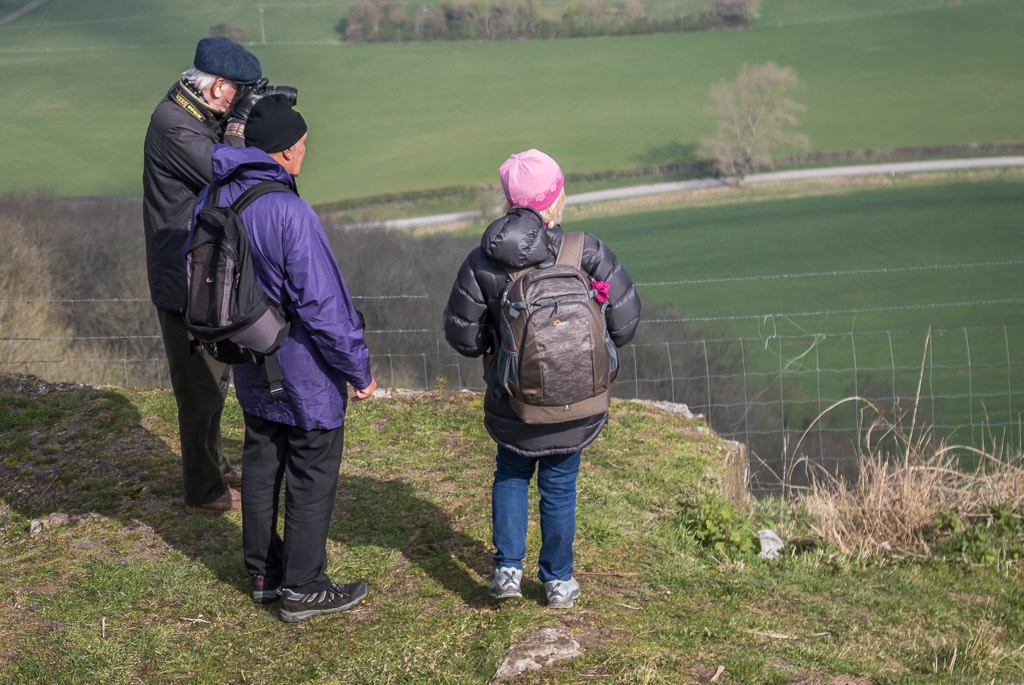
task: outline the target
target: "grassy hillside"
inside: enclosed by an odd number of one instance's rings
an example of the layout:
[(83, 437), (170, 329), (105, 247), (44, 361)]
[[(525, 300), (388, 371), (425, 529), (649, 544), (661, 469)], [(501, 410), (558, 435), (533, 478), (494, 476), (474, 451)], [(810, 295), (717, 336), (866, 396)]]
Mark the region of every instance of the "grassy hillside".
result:
[[(966, 0), (955, 5), (906, 1), (897, 7), (911, 12), (842, 11), (843, 3), (780, 5), (765, 2), (765, 21), (749, 31), (532, 42), (423, 44), (351, 46), (328, 40), (331, 6), (316, 3), (266, 6), (265, 21), (297, 22), (285, 30), (270, 29), (266, 45), (253, 46), (273, 82), (295, 85), (300, 89), (300, 108), (311, 125), (311, 147), (301, 184), (304, 195), (316, 203), (396, 191), (494, 182), (495, 169), (510, 151), (536, 145), (549, 151), (571, 172), (598, 171), (680, 160), (712, 126), (704, 109), (711, 83), (735, 76), (741, 64), (773, 60), (796, 69), (806, 87), (798, 97), (807, 107), (804, 126), (816, 151), (1015, 140), (1021, 136), (1015, 113), (1024, 106), (1024, 93), (1015, 72), (1024, 7), (1012, 0)], [(0, 186), (8, 190), (45, 187), (59, 194), (139, 194), (142, 138), (153, 105), (191, 58), (196, 39), (213, 23), (232, 20), (196, 2), (162, 4), (108, 3), (106, 16), (67, 0), (52, 0), (37, 11), (0, 28), (0, 67), (16, 103), (0, 123), (12, 163), (0, 170)], [(252, 14), (259, 3), (238, 3), (223, 12)]]
[[(764, 504), (749, 522), (714, 496), (716, 466), (730, 450), (696, 421), (633, 404), (615, 402), (609, 427), (587, 452), (579, 486), (577, 571), (585, 593), (570, 612), (546, 610), (539, 584), (527, 572), (526, 599), (498, 604), (488, 599), (490, 443), (480, 424), (480, 397), (442, 393), (375, 400), (352, 406), (329, 550), (329, 572), (337, 578), (366, 577), (371, 590), (367, 603), (350, 613), (291, 627), (249, 601), (240, 547), (240, 518), (182, 516), (173, 399), (169, 392), (51, 386), (31, 379), (4, 377), (0, 380), (0, 473), (6, 486), (0, 499), (0, 571), (11, 591), (0, 607), (0, 682), (119, 683), (489, 683), (511, 647), (523, 652), (543, 642), (541, 629), (578, 648), (579, 655), (500, 682), (528, 683), (743, 683), (920, 683), (1019, 682), (1024, 678), (1020, 544), (983, 531), (926, 558), (896, 552), (857, 560), (814, 537), (794, 538), (792, 520)], [(788, 541), (785, 554), (775, 562), (757, 558), (754, 530), (767, 524)], [(239, 412), (232, 402), (225, 418), (229, 452), (239, 450)], [(540, 536), (534, 522), (529, 533), (527, 565), (534, 564)], [(1021, 523), (1009, 514), (998, 519), (1013, 535)]]

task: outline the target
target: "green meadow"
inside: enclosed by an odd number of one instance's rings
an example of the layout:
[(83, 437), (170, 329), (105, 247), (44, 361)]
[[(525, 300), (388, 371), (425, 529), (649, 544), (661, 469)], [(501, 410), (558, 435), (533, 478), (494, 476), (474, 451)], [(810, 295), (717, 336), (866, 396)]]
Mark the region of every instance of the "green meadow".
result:
[(625, 169), (692, 158), (695, 144), (713, 128), (705, 109), (711, 83), (735, 76), (741, 64), (771, 61), (796, 68), (804, 87), (796, 97), (807, 107), (802, 126), (817, 151), (1018, 140), (1024, 93), (1019, 76), (1024, 6), (1012, 0), (965, 0), (952, 6), (946, 2), (857, 3), (765, 0), (763, 18), (752, 30), (548, 41), (364, 45), (340, 44), (332, 29), (347, 5), (238, 3), (215, 9), (198, 2), (105, 3), (102, 10), (65, 0), (54, 0), (0, 29), (0, 62), (9, 103), (0, 126), (8, 162), (0, 171), (0, 188), (9, 191), (43, 188), (59, 195), (139, 195), (142, 140), (152, 107), (192, 58), (195, 42), (218, 22), (240, 22), (255, 40), (259, 6), (263, 4), (266, 44), (252, 45), (272, 82), (298, 86), (300, 107), (311, 126), (310, 154), (299, 186), (313, 204), (392, 192), (494, 183), (496, 168), (510, 151), (535, 146), (550, 151), (570, 173)]
[[(1024, 175), (1001, 171), (988, 179), (921, 186), (894, 181), (893, 186), (789, 199), (753, 199), (749, 202), (581, 220), (568, 227), (595, 233), (609, 242), (637, 278), (644, 301), (660, 309), (646, 320), (647, 329), (688, 327), (689, 331), (672, 339), (743, 339), (743, 347), (732, 349), (733, 363), (746, 373), (747, 393), (773, 402), (785, 398), (788, 425), (804, 428), (825, 406), (854, 394), (878, 400), (888, 409), (895, 394), (906, 411), (922, 381), (922, 417), (945, 434), (963, 425), (956, 439), (975, 443), (992, 438), (978, 430), (987, 419), (1007, 442), (1021, 437), (1017, 421), (1024, 402), (1024, 270), (1024, 240), (1019, 231), (1024, 208)], [(856, 426), (856, 408), (841, 409), (843, 425)], [(679, 398), (699, 406), (703, 397)]]
[[(981, 305), (978, 301), (1021, 297), (1024, 238), (1019, 231), (1024, 204), (1024, 177), (1009, 171), (1005, 179), (918, 186), (877, 188), (801, 198), (773, 199), (582, 220), (569, 227), (597, 234), (609, 242), (626, 265), (636, 265), (645, 300), (673, 309), (684, 319), (707, 322), (735, 337), (759, 337), (765, 334), (765, 316), (776, 322), (770, 333), (788, 336), (811, 330), (836, 335), (861, 331), (992, 326), (1007, 323), (1007, 304)], [(921, 309), (938, 303), (951, 306)], [(969, 300), (971, 307), (954, 305)]]

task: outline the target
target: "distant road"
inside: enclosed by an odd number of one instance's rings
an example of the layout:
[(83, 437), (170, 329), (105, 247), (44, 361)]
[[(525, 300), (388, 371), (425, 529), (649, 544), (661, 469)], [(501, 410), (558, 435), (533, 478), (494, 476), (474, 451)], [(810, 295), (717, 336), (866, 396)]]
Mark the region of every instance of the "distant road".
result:
[[(945, 160), (820, 168), (752, 174), (743, 179), (745, 184), (753, 184), (786, 181), (870, 175), (962, 170), (1024, 166), (1024, 157), (1017, 156)], [(568, 195), (565, 204), (574, 205), (685, 191), (735, 185), (735, 177), (719, 178), (643, 185)], [(396, 219), (368, 225), (390, 229), (406, 229), (476, 220), (480, 219), (480, 212), (464, 212), (403, 219)]]

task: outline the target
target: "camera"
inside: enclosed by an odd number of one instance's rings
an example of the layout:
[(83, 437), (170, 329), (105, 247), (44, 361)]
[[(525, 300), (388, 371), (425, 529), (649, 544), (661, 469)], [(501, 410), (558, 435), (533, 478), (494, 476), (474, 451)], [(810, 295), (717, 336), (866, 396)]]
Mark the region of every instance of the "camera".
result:
[(269, 85), (266, 86), (262, 95), (263, 96), (279, 94), (285, 95), (289, 101), (293, 106), (297, 104), (298, 91), (295, 87), (283, 85)]
[(253, 108), (258, 101), (267, 96), (279, 94), (285, 96), (293, 107), (297, 102), (298, 90), (294, 86), (278, 85), (269, 85), (267, 78), (261, 78), (253, 84), (241, 87), (230, 112), (225, 131), (225, 140), (244, 140), (244, 126)]

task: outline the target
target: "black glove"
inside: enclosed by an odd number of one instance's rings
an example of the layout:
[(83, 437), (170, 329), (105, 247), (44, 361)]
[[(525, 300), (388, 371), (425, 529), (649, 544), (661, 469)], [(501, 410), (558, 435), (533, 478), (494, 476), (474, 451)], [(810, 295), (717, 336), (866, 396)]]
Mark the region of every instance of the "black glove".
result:
[(230, 112), (225, 133), (225, 143), (237, 147), (244, 147), (244, 129), (248, 118), (255, 104), (265, 95), (268, 79), (262, 78), (255, 83), (245, 87), (241, 94), (237, 97)]

